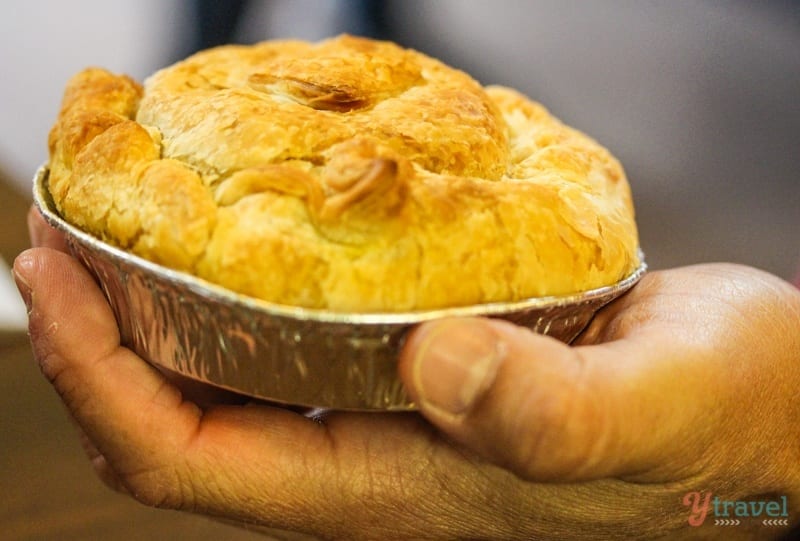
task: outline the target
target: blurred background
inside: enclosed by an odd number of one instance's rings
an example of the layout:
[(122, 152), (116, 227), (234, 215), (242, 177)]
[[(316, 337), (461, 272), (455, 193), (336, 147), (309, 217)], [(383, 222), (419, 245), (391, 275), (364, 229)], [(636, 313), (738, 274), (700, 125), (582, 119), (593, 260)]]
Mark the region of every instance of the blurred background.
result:
[[(721, 260), (742, 262), (788, 278), (795, 274), (800, 256), (800, 7), (798, 0), (743, 1), (549, 0), (394, 0), (120, 0), (112, 3), (100, 0), (4, 2), (0, 8), (0, 62), (4, 79), (0, 92), (0, 252), (7, 264), (27, 244), (23, 220), (33, 172), (46, 158), (46, 140), (67, 78), (85, 66), (96, 65), (142, 78), (199, 48), (230, 42), (246, 43), (281, 36), (317, 40), (343, 31), (394, 40), (437, 57), (472, 74), (483, 83), (514, 86), (550, 109), (556, 116), (596, 138), (623, 162), (632, 185), (643, 249), (652, 268)], [(0, 425), (8, 451), (22, 466), (0, 472), (0, 523), (12, 525), (0, 533), (1, 539), (146, 539), (188, 529), (193, 539), (245, 539), (251, 535), (191, 517), (143, 509), (108, 492), (93, 478), (54, 396), (35, 373), (23, 334), (24, 312), (4, 271), (0, 275), (0, 346), (6, 374), (0, 379)]]
[(623, 161), (633, 188), (644, 249), (652, 266), (661, 267), (711, 260), (730, 260), (748, 263), (787, 277), (794, 271), (798, 247), (800, 148), (800, 4), (797, 0), (660, 2), (631, 0), (562, 1), (376, 0), (143, 0), (62, 2), (33, 0), (3, 4), (0, 31), (4, 85), (0, 85), (0, 166), (18, 189), (27, 192), (32, 172), (46, 157), (46, 135), (57, 111), (65, 79), (86, 65), (98, 65), (142, 79), (148, 74), (198, 48), (230, 41), (247, 42), (279, 37), (317, 39), (343, 31), (389, 38), (439, 57), (471, 73), (482, 82), (512, 85), (539, 101), (566, 122), (592, 135)]

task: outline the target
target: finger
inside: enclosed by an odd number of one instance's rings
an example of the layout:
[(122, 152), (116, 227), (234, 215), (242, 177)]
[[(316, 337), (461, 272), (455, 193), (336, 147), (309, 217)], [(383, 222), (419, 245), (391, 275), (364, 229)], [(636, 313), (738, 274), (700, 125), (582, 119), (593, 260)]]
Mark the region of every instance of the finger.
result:
[[(202, 467), (236, 449), (238, 459), (249, 470), (262, 466), (272, 482), (280, 484), (298, 470), (287, 468), (284, 475), (279, 475), (286, 457), (299, 454), (305, 444), (321, 447), (324, 442), (319, 425), (296, 414), (263, 408), (237, 409), (235, 415), (223, 408), (203, 412), (195, 405), (182, 399), (180, 392), (157, 371), (120, 344), (119, 332), (109, 306), (88, 273), (71, 257), (51, 249), (33, 249), (22, 253), (15, 261), (14, 272), (19, 287), (30, 308), (30, 332), (34, 354), (44, 375), (50, 380), (72, 415), (83, 429), (96, 449), (134, 496), (148, 504), (180, 508), (213, 507), (224, 504), (222, 496), (212, 493), (221, 480), (209, 480)], [(291, 495), (287, 495), (286, 507), (292, 504)], [(261, 452), (276, 449), (272, 456)], [(269, 446), (253, 444), (267, 441)]]
[[(50, 248), (38, 248), (21, 253), (15, 261), (13, 270), (20, 291), (29, 306), (29, 329), (34, 355), (42, 372), (53, 385), (75, 420), (95, 445), (99, 454), (107, 455), (124, 473), (131, 458), (126, 455), (126, 444), (134, 444), (125, 428), (117, 426), (112, 409), (106, 417), (93, 397), (111, 398), (110, 393), (120, 393), (115, 403), (120, 403), (119, 397), (129, 394), (135, 404), (137, 397), (145, 396), (142, 424), (147, 421), (147, 416), (160, 414), (174, 402), (175, 398), (167, 391), (161, 396), (153, 390), (162, 388), (162, 379), (154, 370), (135, 359), (131, 352), (121, 347), (118, 329), (109, 306), (87, 273), (73, 258)], [(118, 375), (126, 375), (128, 382), (124, 391), (107, 385)], [(193, 414), (189, 409), (181, 420), (184, 426)]]
[[(642, 332), (642, 336), (595, 346), (572, 347), (505, 322), (478, 318), (437, 321), (422, 326), (411, 335), (400, 359), (400, 375), (424, 415), (450, 437), (528, 480), (588, 480), (611, 476), (637, 474), (670, 462), (682, 453), (675, 447), (686, 442), (687, 427), (697, 426), (701, 414), (706, 427), (713, 420), (708, 402), (714, 399), (704, 391), (702, 370), (682, 371), (672, 356), (664, 357), (664, 351), (676, 352), (679, 363), (691, 364), (696, 357), (691, 351), (679, 351), (656, 333)], [(674, 373), (687, 373), (683, 380), (675, 382)]]
[(27, 220), (30, 239), (33, 247), (45, 247), (68, 253), (68, 247), (64, 235), (49, 225), (35, 206), (31, 206), (27, 216)]

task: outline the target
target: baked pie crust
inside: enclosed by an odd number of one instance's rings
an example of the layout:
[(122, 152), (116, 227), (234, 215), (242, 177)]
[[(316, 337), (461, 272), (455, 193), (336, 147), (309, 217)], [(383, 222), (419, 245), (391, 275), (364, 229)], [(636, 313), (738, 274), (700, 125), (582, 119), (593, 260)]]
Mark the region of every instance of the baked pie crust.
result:
[(154, 74), (141, 86), (128, 77), (95, 68), (82, 71), (68, 82), (59, 116), (50, 134), (49, 189), (64, 219), (107, 242), (165, 266), (184, 271), (240, 293), (280, 304), (353, 312), (396, 312), (519, 300), (531, 297), (571, 294), (617, 283), (639, 266), (637, 233), (629, 186), (620, 163), (594, 140), (558, 121), (541, 106), (513, 90), (497, 86), (483, 87), (464, 73), (420, 53), (385, 42), (342, 36), (321, 42), (271, 41), (249, 46), (225, 46), (201, 52)]

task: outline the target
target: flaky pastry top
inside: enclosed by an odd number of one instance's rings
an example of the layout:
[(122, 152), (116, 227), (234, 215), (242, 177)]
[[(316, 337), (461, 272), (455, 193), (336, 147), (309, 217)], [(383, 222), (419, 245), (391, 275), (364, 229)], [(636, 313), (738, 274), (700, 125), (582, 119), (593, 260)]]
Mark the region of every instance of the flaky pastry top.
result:
[(513, 90), (497, 86), (484, 87), (465, 74), (421, 53), (386, 42), (342, 36), (321, 42), (271, 41), (249, 46), (225, 46), (201, 52), (154, 74), (141, 86), (128, 77), (95, 68), (80, 72), (68, 82), (59, 116), (50, 134), (49, 188), (59, 210), (66, 220), (103, 240), (165, 266), (187, 272), (240, 293), (280, 304), (354, 312), (393, 312), (518, 300), (532, 297), (571, 294), (612, 284), (629, 275), (638, 265), (638, 240), (628, 182), (618, 161), (594, 140), (558, 121), (541, 106)]

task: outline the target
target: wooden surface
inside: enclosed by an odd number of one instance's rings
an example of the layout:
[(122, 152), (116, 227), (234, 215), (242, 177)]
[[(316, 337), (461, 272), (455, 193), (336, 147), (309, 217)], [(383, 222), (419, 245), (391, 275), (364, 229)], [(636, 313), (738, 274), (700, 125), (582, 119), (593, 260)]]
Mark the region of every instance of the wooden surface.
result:
[[(39, 372), (32, 359), (26, 333), (0, 333), (0, 359), (2, 370), (0, 377), (0, 541), (16, 541), (21, 540), (50, 541), (92, 540), (119, 541), (173, 539), (241, 541), (268, 538), (259, 534), (212, 521), (200, 516), (147, 508), (106, 488), (95, 476), (56, 394)], [(10, 190), (0, 177), (0, 254), (10, 264), (16, 254), (28, 245), (25, 217), (29, 203), (26, 198)]]

